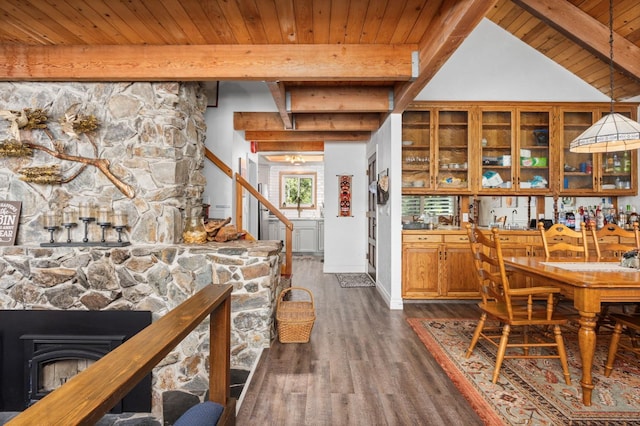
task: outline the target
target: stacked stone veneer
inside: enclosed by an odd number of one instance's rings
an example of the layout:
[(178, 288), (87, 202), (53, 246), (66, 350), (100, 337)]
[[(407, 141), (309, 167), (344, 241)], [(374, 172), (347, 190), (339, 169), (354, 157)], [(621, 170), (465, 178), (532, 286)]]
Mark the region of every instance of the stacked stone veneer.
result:
[[(203, 172), (206, 128), (204, 116), (207, 101), (202, 87), (196, 82), (74, 83), (0, 82), (0, 110), (44, 109), (48, 114), (50, 131), (68, 154), (109, 159), (111, 172), (134, 190), (134, 197), (126, 197), (96, 168), (89, 166), (70, 182), (60, 185), (41, 185), (22, 181), (17, 175), (21, 167), (57, 164), (66, 172), (78, 170), (80, 164), (58, 160), (37, 150), (31, 158), (0, 158), (0, 200), (22, 201), (22, 210), (16, 246), (0, 248), (0, 309), (150, 310), (156, 320), (205, 285), (233, 283), (231, 368), (250, 369), (262, 348), (268, 347), (274, 335), (273, 316), (280, 278), (280, 242), (238, 241), (220, 244), (182, 245), (182, 235), (185, 208), (191, 203), (200, 203), (205, 183)], [(126, 211), (129, 225), (122, 236), (133, 245), (121, 248), (77, 247), (42, 248), (38, 245), (49, 240), (49, 233), (43, 229), (41, 219), (44, 212), (69, 206), (76, 207), (86, 199)], [(208, 351), (208, 327), (203, 325), (193, 333), (155, 370), (153, 378), (153, 413), (161, 419), (170, 395), (177, 390), (203, 397), (208, 385), (206, 362)], [(74, 140), (60, 131), (59, 121), (65, 114), (95, 115), (101, 125), (92, 136), (95, 147), (86, 139)], [(20, 138), (55, 149), (43, 132), (23, 130)], [(0, 144), (11, 137), (8, 121), (0, 119)], [(92, 223), (89, 228), (89, 241), (100, 241), (101, 228)], [(81, 225), (71, 229), (71, 240), (82, 241), (84, 229)], [(54, 233), (56, 241), (66, 241), (66, 230)], [(114, 241), (117, 237), (114, 229), (107, 229), (106, 240)]]

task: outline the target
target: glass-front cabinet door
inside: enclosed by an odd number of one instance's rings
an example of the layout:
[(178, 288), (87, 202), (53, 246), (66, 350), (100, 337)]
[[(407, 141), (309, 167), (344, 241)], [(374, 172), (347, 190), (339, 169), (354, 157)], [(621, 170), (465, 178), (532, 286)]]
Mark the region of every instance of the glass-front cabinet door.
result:
[(550, 172), (552, 159), (550, 155), (551, 109), (543, 111), (539, 110), (525, 110), (519, 109), (517, 125), (518, 131), (518, 161), (516, 165), (517, 187), (522, 193), (527, 193), (544, 195), (548, 193), (553, 177)]
[[(595, 154), (585, 153), (575, 153), (570, 151), (570, 143), (604, 115), (610, 113), (609, 109), (596, 107), (582, 110), (561, 108), (559, 114), (561, 122), (561, 148), (559, 153), (561, 162), (559, 189), (561, 193), (575, 195), (607, 194), (614, 195), (635, 194), (635, 188), (637, 184), (636, 165), (636, 151), (619, 152)], [(633, 116), (630, 109), (622, 110), (617, 112), (629, 117)]]
[(431, 168), (432, 145), (431, 141), (432, 123), (432, 113), (428, 110), (423, 111), (407, 111), (403, 113), (402, 169), (402, 180), (403, 194), (421, 194), (433, 188), (434, 184)]
[(590, 153), (576, 153), (570, 151), (570, 143), (592, 125), (594, 116), (593, 111), (589, 110), (581, 111), (571, 111), (563, 110), (560, 114), (561, 137), (562, 137), (560, 156), (560, 192), (573, 194), (588, 193), (592, 193), (596, 188), (598, 165), (597, 157)]
[(435, 178), (435, 188), (440, 191), (457, 192), (470, 192), (469, 168), (469, 148), (470, 144), (469, 129), (469, 110), (437, 110), (436, 137), (437, 141), (436, 146), (437, 151), (435, 164), (437, 172)]
[(481, 139), (481, 173), (480, 192), (485, 193), (512, 192), (514, 175), (513, 168), (514, 160), (513, 156), (514, 146), (514, 114), (512, 110), (491, 110), (483, 109), (480, 114), (481, 120), (481, 129), (480, 133)]
[[(599, 158), (599, 164), (597, 170), (601, 173), (596, 183), (596, 188), (601, 192), (614, 195), (623, 194), (631, 194), (635, 195), (637, 183), (637, 169), (636, 164), (637, 154), (637, 150), (625, 151), (596, 154), (595, 156)], [(616, 112), (627, 117), (633, 117), (631, 110), (616, 109)], [(596, 121), (611, 111), (602, 109), (597, 112)]]

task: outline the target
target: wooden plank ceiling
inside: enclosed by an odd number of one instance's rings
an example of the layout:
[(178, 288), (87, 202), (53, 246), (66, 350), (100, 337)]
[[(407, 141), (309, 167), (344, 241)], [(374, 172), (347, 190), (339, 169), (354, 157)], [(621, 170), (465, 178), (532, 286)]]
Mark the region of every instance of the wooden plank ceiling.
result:
[[(233, 125), (259, 146), (291, 148), (329, 141), (365, 141), (390, 112), (403, 112), (484, 16), (602, 91), (609, 95), (609, 0), (85, 0), (1, 0), (0, 5), (0, 79), (7, 81), (138, 81), (182, 80), (187, 81), (254, 80), (267, 82), (278, 111), (274, 113), (236, 112)], [(640, 2), (636, 0), (614, 0), (615, 56), (615, 98), (621, 101), (640, 94)]]

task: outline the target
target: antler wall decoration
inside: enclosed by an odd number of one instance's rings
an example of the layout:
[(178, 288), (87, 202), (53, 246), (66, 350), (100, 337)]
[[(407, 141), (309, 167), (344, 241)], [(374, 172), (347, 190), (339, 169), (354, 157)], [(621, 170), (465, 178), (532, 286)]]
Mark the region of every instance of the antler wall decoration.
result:
[[(25, 108), (21, 111), (0, 110), (0, 116), (9, 121), (12, 139), (6, 140), (0, 143), (0, 157), (25, 157), (33, 155), (33, 150), (38, 150), (60, 160), (81, 163), (81, 167), (69, 176), (63, 177), (59, 165), (27, 167), (22, 168), (19, 172), (22, 179), (28, 182), (43, 184), (57, 184), (68, 183), (77, 177), (90, 165), (99, 169), (127, 198), (133, 198), (135, 194), (133, 188), (121, 180), (110, 171), (110, 162), (106, 159), (98, 158), (98, 147), (95, 141), (93, 133), (100, 126), (94, 115), (67, 114), (60, 121), (61, 132), (79, 141), (83, 135), (93, 147), (95, 158), (73, 155), (66, 152), (66, 143), (55, 138), (48, 125), (48, 118), (45, 112), (40, 109)], [(23, 140), (21, 132), (34, 130), (42, 130), (50, 140), (52, 148), (29, 140)]]

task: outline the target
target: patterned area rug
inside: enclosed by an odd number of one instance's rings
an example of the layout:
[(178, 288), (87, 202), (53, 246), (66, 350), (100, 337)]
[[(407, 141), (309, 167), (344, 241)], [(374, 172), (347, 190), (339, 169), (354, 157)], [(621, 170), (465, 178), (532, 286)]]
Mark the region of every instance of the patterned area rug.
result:
[(364, 287), (374, 287), (375, 284), (369, 275), (364, 273), (337, 273), (336, 276), (341, 287), (345, 288)]
[(586, 407), (582, 404), (580, 383), (581, 365), (577, 340), (577, 329), (563, 329), (569, 363), (572, 385), (566, 385), (562, 376), (562, 369), (557, 359), (509, 359), (504, 361), (497, 385), (491, 382), (495, 356), (495, 347), (485, 342), (479, 341), (470, 359), (464, 357), (477, 320), (429, 319), (408, 319), (409, 324), (487, 425), (640, 425), (640, 368), (617, 359), (614, 370), (609, 378), (604, 377), (603, 372), (609, 341), (608, 335), (599, 338), (594, 361), (593, 378), (595, 386), (592, 396), (592, 406)]

